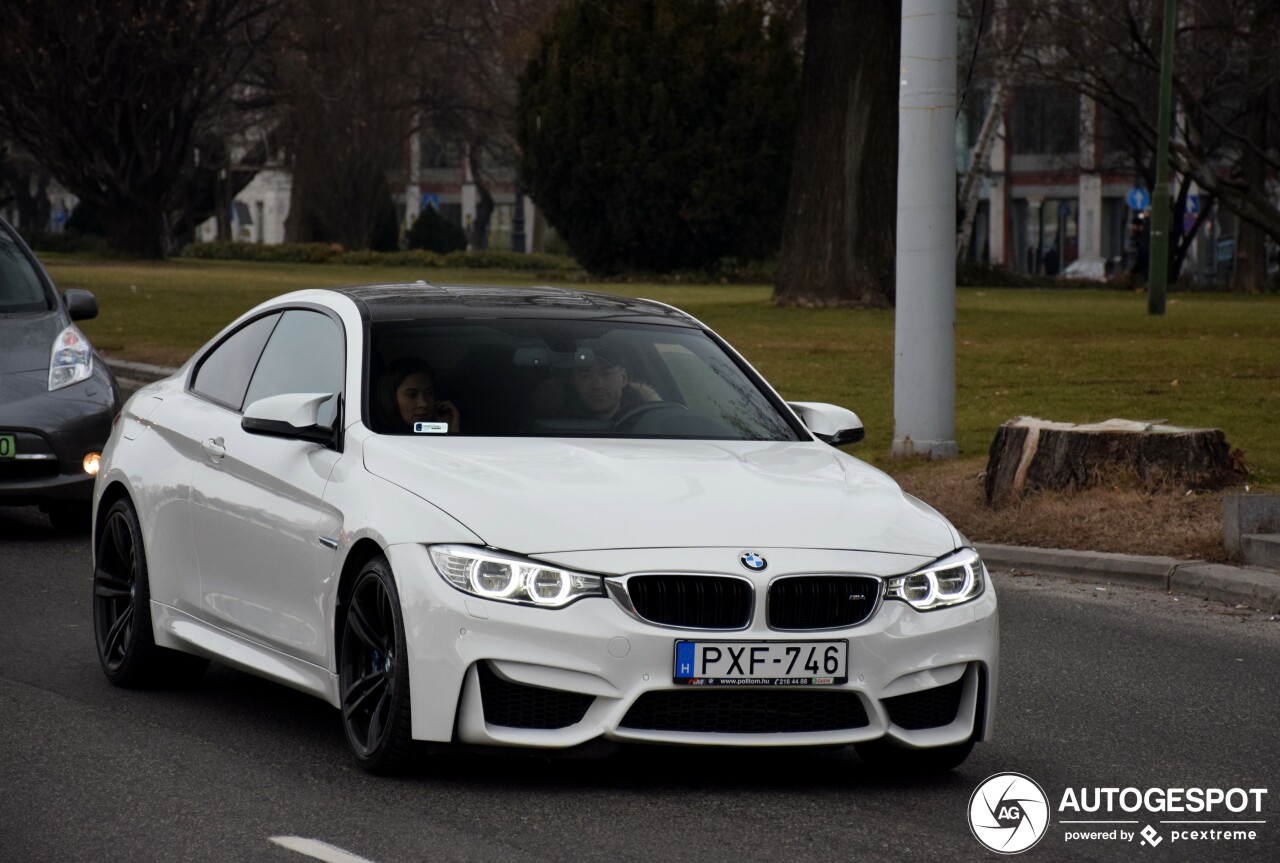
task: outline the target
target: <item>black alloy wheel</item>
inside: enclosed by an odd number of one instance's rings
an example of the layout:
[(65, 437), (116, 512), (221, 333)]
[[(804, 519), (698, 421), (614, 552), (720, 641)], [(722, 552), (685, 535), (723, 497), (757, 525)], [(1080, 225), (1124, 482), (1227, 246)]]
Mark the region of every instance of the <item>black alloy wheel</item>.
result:
[(198, 678), (209, 662), (202, 658), (158, 647), (153, 638), (147, 565), (137, 513), (128, 499), (120, 499), (111, 506), (98, 533), (95, 560), (93, 598), (93, 619), (98, 656), (108, 680), (118, 687), (136, 687)]
[(411, 766), (415, 747), (412, 741), (408, 670), (403, 621), (398, 593), (389, 563), (381, 556), (368, 562), (357, 577), (343, 616), (339, 669), (342, 717), (346, 739), (358, 765), (369, 772), (382, 774), (399, 772)]

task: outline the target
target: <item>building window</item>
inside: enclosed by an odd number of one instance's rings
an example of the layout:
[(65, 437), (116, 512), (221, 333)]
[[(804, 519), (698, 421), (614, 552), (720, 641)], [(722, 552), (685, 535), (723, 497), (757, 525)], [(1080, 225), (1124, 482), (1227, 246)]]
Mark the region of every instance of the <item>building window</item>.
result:
[(1033, 154), (1060, 155), (1075, 152), (1079, 146), (1079, 97), (1072, 92), (1050, 87), (1021, 88), (1016, 94), (1013, 107), (1011, 144), (1015, 155)]

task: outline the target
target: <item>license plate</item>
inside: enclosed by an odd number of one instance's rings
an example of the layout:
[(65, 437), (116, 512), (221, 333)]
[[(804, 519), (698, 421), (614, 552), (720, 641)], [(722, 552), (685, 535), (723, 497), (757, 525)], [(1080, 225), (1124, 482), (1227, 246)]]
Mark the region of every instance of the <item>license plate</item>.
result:
[(10, 434), (0, 434), (0, 459), (7, 459), (14, 458), (16, 454), (16, 439), (14, 435)]
[(675, 647), (674, 682), (691, 685), (839, 685), (847, 682), (848, 642), (842, 641), (755, 642), (731, 641), (727, 642), (677, 641)]

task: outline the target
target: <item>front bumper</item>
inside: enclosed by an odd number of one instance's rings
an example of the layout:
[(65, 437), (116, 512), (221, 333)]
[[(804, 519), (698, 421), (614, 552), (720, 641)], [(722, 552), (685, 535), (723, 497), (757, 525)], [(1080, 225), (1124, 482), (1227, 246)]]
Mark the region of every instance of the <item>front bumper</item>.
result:
[(83, 471), (83, 459), (89, 453), (102, 451), (120, 405), (115, 380), (100, 361), (89, 379), (50, 393), (47, 388), (48, 371), (7, 374), (0, 384), (0, 432), (14, 435), (17, 441), (17, 458), (0, 460), (0, 505), (23, 505), (57, 502), (87, 502), (91, 499), (95, 478)]
[[(534, 608), (472, 597), (452, 588), (435, 572), (424, 546), (398, 545), (388, 549), (406, 620), (414, 737), (422, 740), (565, 749), (597, 739), (654, 743), (739, 746), (838, 745), (884, 738), (907, 748), (933, 747), (985, 739), (992, 728), (998, 676), (998, 616), (996, 596), (989, 583), (984, 594), (968, 604), (921, 613), (898, 601), (885, 601), (867, 621), (846, 629), (803, 632), (770, 630), (758, 612), (748, 628), (734, 631), (673, 629), (636, 620), (608, 597), (583, 599), (563, 609)], [(698, 687), (673, 683), (674, 642), (688, 640), (792, 641), (848, 639), (850, 670), (846, 685), (815, 687)], [(495, 688), (546, 699), (553, 727), (512, 727), (510, 719), (487, 714), (484, 691), (494, 694)], [(794, 717), (770, 731), (769, 714), (783, 704), (831, 704), (833, 695), (843, 704), (835, 713), (852, 719), (821, 720), (822, 730), (806, 730)], [(751, 730), (717, 730), (725, 724), (704, 719), (717, 711), (753, 713), (759, 720)], [(649, 693), (670, 693), (645, 699), (646, 707), (663, 701), (662, 715), (684, 717), (679, 704), (690, 704), (692, 718), (652, 721), (653, 713), (636, 704)], [(951, 698), (955, 704), (938, 712), (939, 700)], [(556, 712), (567, 703), (585, 709)], [(741, 727), (732, 716), (727, 727)]]

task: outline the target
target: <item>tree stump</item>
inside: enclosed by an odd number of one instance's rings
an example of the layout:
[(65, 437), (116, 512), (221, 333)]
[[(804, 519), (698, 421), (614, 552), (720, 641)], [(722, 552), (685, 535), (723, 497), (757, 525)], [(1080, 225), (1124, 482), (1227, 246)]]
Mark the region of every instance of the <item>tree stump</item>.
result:
[(985, 480), (986, 503), (994, 508), (1022, 498), (1025, 492), (1041, 489), (1082, 489), (1101, 485), (1138, 484), (1149, 489), (1172, 487), (1191, 489), (1217, 489), (1242, 481), (1246, 473), (1241, 452), (1231, 450), (1221, 430), (1172, 426), (1154, 422), (1113, 419), (1093, 424), (1073, 424), (1020, 416), (1001, 425), (991, 445)]

